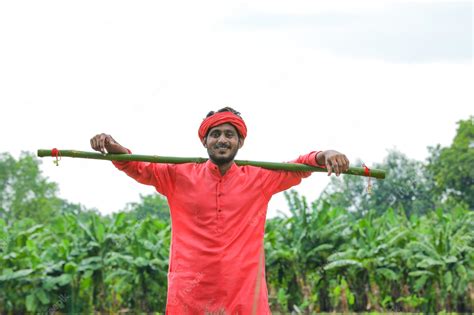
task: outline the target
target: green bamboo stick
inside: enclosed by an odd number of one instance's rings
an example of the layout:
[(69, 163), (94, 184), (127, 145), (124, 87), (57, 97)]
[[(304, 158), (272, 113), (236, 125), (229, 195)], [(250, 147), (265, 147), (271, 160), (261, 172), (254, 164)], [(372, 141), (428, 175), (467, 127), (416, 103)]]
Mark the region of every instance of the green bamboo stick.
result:
[[(90, 152), (71, 150), (59, 150), (59, 156), (63, 157), (81, 158), (92, 159), (118, 161), (138, 161), (158, 163), (169, 163), (173, 164), (188, 163), (203, 163), (207, 161), (207, 158), (191, 157), (173, 157), (149, 155), (127, 154), (103, 154), (94, 152)], [(235, 160), (236, 164), (241, 166), (248, 165), (260, 167), (273, 170), (301, 171), (322, 172), (327, 172), (326, 169), (303, 164), (267, 162), (242, 160)], [(348, 171), (342, 172), (345, 174), (361, 176), (367, 176), (364, 168), (360, 167), (349, 167)], [(381, 179), (385, 179), (385, 170), (377, 169), (370, 169), (370, 177)], [(37, 152), (38, 157), (52, 157), (52, 150), (39, 149)]]

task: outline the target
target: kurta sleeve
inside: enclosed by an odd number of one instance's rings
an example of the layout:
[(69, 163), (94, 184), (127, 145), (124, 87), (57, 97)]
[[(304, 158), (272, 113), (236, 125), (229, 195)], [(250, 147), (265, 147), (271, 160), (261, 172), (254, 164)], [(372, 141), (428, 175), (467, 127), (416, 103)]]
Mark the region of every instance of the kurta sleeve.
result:
[[(261, 177), (262, 181), (262, 188), (265, 195), (269, 198), (273, 195), (280, 192), (290, 188), (300, 183), (302, 179), (310, 176), (312, 172), (302, 172), (280, 171), (262, 169)], [(308, 154), (299, 156), (296, 160), (289, 162), (292, 163), (296, 163), (309, 165), (311, 166), (324, 167), (316, 163), (316, 155), (321, 151), (314, 151)]]
[[(138, 182), (147, 185), (154, 186), (159, 193), (168, 197), (173, 193), (175, 181), (175, 164), (154, 163), (133, 161), (112, 161), (113, 165), (120, 170), (124, 172)], [(127, 149), (130, 153), (132, 152)]]

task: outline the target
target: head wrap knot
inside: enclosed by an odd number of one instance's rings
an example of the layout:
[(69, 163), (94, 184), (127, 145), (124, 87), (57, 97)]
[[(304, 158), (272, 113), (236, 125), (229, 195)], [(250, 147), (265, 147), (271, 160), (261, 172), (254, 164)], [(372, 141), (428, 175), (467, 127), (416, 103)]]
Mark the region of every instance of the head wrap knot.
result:
[(237, 130), (242, 138), (246, 138), (247, 134), (247, 128), (242, 118), (230, 112), (218, 112), (207, 118), (203, 120), (200, 126), (198, 133), (199, 137), (202, 143), (206, 135), (209, 130), (214, 127), (225, 123), (229, 123), (233, 125)]

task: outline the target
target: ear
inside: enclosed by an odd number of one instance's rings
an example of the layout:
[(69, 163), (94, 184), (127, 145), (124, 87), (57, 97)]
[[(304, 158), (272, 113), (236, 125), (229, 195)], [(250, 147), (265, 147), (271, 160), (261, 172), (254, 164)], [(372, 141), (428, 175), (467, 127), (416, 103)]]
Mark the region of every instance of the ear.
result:
[(206, 149), (207, 147), (207, 137), (204, 137), (201, 142), (202, 142), (203, 145)]
[(243, 147), (245, 140), (245, 138), (239, 137), (239, 149)]

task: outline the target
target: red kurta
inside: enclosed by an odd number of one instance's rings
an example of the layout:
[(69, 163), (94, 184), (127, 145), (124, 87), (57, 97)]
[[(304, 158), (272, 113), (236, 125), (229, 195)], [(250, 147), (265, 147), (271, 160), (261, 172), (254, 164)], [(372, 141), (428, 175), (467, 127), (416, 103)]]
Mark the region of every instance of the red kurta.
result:
[[(273, 195), (300, 183), (302, 178), (310, 176), (311, 172), (274, 171), (252, 166), (238, 166), (234, 163), (223, 177), (220, 173), (218, 167), (209, 160), (205, 163), (163, 164), (140, 162), (120, 162), (114, 161), (114, 165), (142, 184), (153, 185), (157, 191), (167, 197), (171, 212), (172, 232), (168, 276), (167, 314), (201, 314), (225, 310), (225, 314), (270, 314), (265, 276), (265, 266), (263, 248), (264, 229), (268, 203)], [(315, 159), (316, 151), (298, 158), (292, 162), (317, 166)]]

